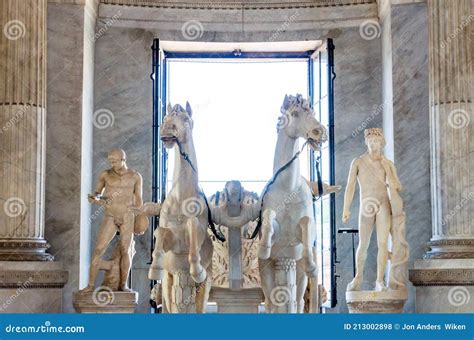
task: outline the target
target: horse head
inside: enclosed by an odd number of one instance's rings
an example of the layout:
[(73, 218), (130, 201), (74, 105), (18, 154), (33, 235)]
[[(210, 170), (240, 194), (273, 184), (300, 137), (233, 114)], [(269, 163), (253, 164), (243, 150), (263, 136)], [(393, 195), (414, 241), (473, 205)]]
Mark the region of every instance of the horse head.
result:
[(167, 113), (160, 128), (160, 136), (166, 148), (172, 148), (177, 141), (180, 144), (186, 144), (190, 140), (193, 126), (192, 111), (190, 104), (187, 101), (185, 110), (179, 103), (173, 106), (168, 103), (167, 109)]
[(289, 137), (296, 138), (305, 138), (310, 146), (315, 150), (319, 150), (322, 144), (327, 141), (327, 132), (325, 127), (315, 118), (315, 114), (308, 100), (303, 98), (302, 94), (297, 94), (296, 96), (286, 95), (281, 110), (281, 116), (279, 117), (277, 129), (286, 133)]

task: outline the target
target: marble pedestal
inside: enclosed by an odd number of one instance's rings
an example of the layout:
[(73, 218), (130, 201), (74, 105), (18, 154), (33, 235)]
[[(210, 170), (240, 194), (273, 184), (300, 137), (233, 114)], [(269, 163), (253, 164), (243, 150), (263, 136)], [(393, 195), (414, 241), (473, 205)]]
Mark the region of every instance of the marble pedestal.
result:
[(62, 289), (68, 280), (68, 272), (63, 270), (63, 266), (60, 262), (8, 261), (0, 261), (0, 313), (60, 313), (62, 310)]
[(259, 307), (262, 302), (264, 302), (264, 296), (263, 291), (259, 288), (255, 288), (241, 289), (237, 290), (225, 288), (213, 287), (210, 293), (209, 301), (216, 302), (217, 306), (217, 313), (259, 313)]
[(474, 313), (474, 259), (426, 259), (424, 260), (416, 260), (414, 264), (414, 269), (409, 270), (409, 279), (416, 288), (416, 313)]
[(359, 313), (363, 314), (368, 313), (402, 313), (404, 304), (407, 298), (407, 289), (402, 290), (372, 291), (352, 291), (346, 292), (346, 300), (350, 313)]
[(96, 289), (95, 291), (88, 293), (83, 293), (77, 292), (73, 293), (73, 306), (78, 313), (123, 313), (130, 314), (134, 312), (138, 302), (138, 292), (129, 292), (106, 290), (100, 290)]

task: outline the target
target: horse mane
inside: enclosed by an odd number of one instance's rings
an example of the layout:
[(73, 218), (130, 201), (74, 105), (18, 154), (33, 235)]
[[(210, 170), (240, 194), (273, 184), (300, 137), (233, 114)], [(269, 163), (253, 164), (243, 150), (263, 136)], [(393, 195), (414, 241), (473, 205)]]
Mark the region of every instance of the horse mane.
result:
[(291, 108), (298, 108), (302, 110), (310, 112), (314, 115), (314, 111), (311, 108), (311, 106), (309, 100), (304, 98), (301, 94), (296, 94), (296, 96), (290, 95), (286, 95), (283, 104), (281, 108), (281, 113), (284, 114)]

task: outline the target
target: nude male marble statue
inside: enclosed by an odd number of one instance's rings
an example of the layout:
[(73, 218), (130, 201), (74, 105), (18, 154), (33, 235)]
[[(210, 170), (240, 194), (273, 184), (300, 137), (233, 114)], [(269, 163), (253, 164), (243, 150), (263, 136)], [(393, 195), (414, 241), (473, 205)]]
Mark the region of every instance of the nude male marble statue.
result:
[[(136, 171), (129, 168), (126, 163), (126, 155), (124, 151), (120, 149), (113, 149), (108, 153), (108, 158), (111, 168), (106, 170), (101, 173), (94, 193), (89, 195), (88, 199), (91, 203), (99, 205), (104, 208), (104, 218), (100, 227), (90, 269), (88, 286), (79, 292), (84, 293), (94, 291), (95, 282), (102, 256), (118, 231), (120, 234), (119, 242), (120, 252), (120, 274), (118, 291), (132, 292), (128, 285), (128, 279), (132, 261), (133, 251), (132, 249), (134, 232), (137, 228), (136, 218), (134, 213), (129, 209), (134, 207), (139, 209), (142, 205), (142, 176)], [(143, 228), (139, 226), (140, 232), (142, 234)], [(140, 224), (147, 223), (140, 219)]]
[[(360, 195), (359, 230), (359, 243), (356, 256), (356, 275), (347, 287), (347, 291), (357, 291), (361, 289), (365, 264), (370, 240), (375, 224), (378, 250), (377, 259), (377, 275), (375, 285), (375, 291), (382, 291), (387, 290), (385, 279), (385, 272), (390, 253), (388, 247), (389, 236), (392, 231), (392, 224), (395, 198), (397, 201), (398, 210), (402, 210), (398, 192), (402, 191), (402, 186), (397, 175), (393, 162), (384, 157), (383, 152), (385, 142), (382, 130), (378, 128), (371, 128), (364, 131), (365, 140), (368, 150), (365, 154), (353, 160), (350, 170), (345, 195), (342, 222), (347, 223), (350, 218), (350, 208), (352, 203), (356, 185), (356, 180), (359, 184)], [(399, 236), (395, 235), (395, 244), (399, 244)], [(400, 215), (401, 211), (395, 214)], [(403, 234), (404, 239), (404, 227)]]

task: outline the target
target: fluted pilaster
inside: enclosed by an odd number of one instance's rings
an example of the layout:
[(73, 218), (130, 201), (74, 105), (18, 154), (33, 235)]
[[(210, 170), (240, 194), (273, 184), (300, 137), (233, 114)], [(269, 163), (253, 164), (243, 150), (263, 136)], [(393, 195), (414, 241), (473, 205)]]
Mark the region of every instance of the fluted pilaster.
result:
[(44, 201), (46, 100), (46, 13), (47, 0), (3, 0), (0, 5), (1, 34), (0, 39), (0, 202), (0, 260), (10, 261), (15, 260), (51, 260), (54, 258), (45, 252), (49, 246), (44, 239)]
[(472, 0), (428, 0), (430, 44), (430, 94), (432, 212), (433, 236), (430, 243), (431, 250), (426, 254), (426, 258), (474, 258), (474, 195), (473, 156), (474, 150), (473, 99), (474, 35), (474, 6)]

